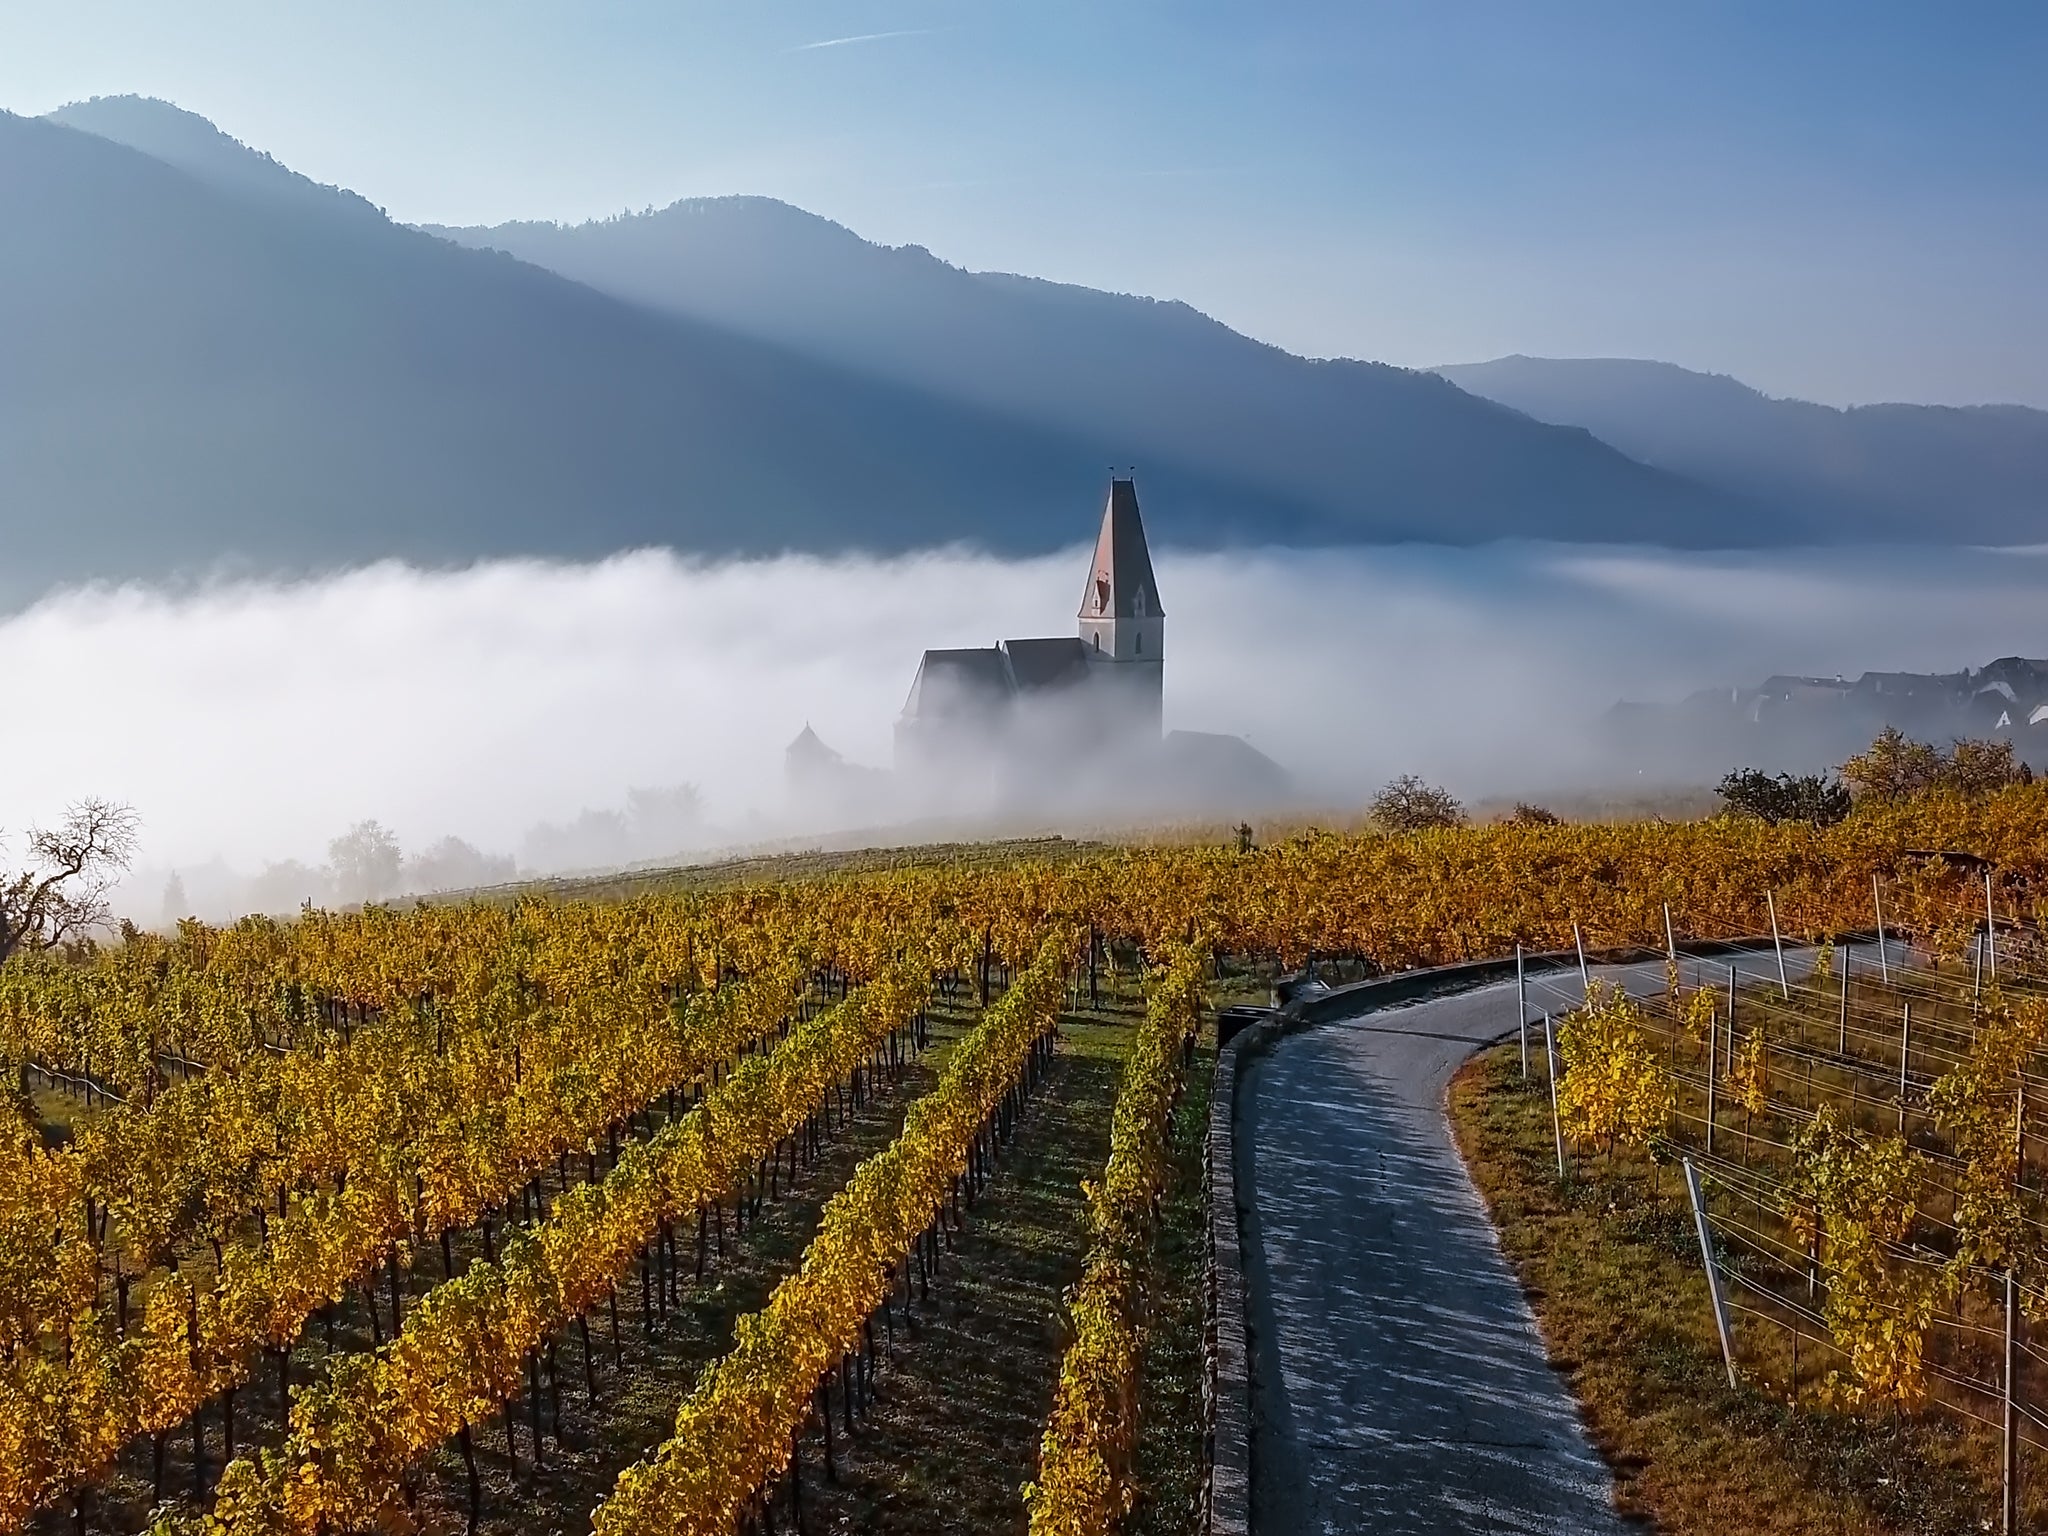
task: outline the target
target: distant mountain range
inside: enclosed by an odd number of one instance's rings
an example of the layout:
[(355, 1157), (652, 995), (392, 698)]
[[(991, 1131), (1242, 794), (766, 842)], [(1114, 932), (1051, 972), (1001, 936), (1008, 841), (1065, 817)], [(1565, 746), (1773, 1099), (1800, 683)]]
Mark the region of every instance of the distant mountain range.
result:
[[(1047, 547), (1085, 525), (1111, 445), (1039, 430), (697, 323), (658, 316), (531, 266), (394, 225), (355, 199), (263, 170), (206, 176), (62, 124), (0, 116), (0, 598), (15, 600), (47, 582), (207, 569), (224, 560), (251, 570), (305, 570), (394, 556), (445, 564), (493, 555), (593, 556), (656, 542), (698, 551), (897, 548), (976, 538), (1007, 549)], [(1199, 479), (1161, 474), (1198, 521), (1285, 510)], [(185, 135), (176, 147), (204, 169), (223, 152)]]
[(1701, 374), (1657, 361), (1512, 357), (1436, 370), (1461, 387), (1548, 423), (1581, 427), (1639, 461), (1743, 496), (1799, 509), (1833, 538), (1997, 544), (2038, 542), (2048, 528), (2048, 412), (2014, 405), (1954, 407), (1886, 403), (1843, 409), (1765, 395), (1726, 376)]
[(1238, 334), (1183, 305), (952, 267), (917, 248), (880, 248), (829, 222), (767, 199), (714, 199), (583, 226), (423, 231), (396, 225), (354, 192), (319, 186), (177, 107), (109, 97), (34, 120), (0, 114), (0, 601), (14, 601), (50, 582), (213, 569), (307, 570), (390, 556), (443, 564), (496, 555), (591, 556), (646, 543), (705, 553), (906, 549), (960, 541), (1003, 552), (1043, 551), (1084, 537), (1109, 466), (1136, 465), (1157, 539), (1168, 544), (1480, 541), (1509, 537), (1726, 546), (1864, 537), (2048, 539), (2037, 412), (1987, 413), (1979, 436), (1928, 437), (1918, 478), (1872, 471), (1870, 489), (1790, 472), (1703, 429), (1674, 447), (1514, 399), (1499, 380), (1296, 357)]
[[(1780, 515), (1748, 499), (1708, 493), (1678, 477), (1654, 475), (1582, 434), (1562, 435), (1450, 388), (1428, 374), (1369, 362), (1308, 360), (1245, 337), (1186, 305), (950, 266), (919, 247), (877, 247), (839, 225), (768, 198), (690, 199), (661, 210), (572, 227), (530, 223), (433, 231), (470, 247), (496, 249), (659, 312), (711, 324), (1053, 430), (1106, 437), (1149, 479), (1154, 466), (1184, 467), (1285, 500), (1323, 525), (1312, 537), (1461, 543), (1513, 536), (1742, 544), (1783, 535)], [(1169, 539), (1176, 533), (1172, 504), (1149, 495)], [(1285, 523), (1269, 535), (1300, 542)]]

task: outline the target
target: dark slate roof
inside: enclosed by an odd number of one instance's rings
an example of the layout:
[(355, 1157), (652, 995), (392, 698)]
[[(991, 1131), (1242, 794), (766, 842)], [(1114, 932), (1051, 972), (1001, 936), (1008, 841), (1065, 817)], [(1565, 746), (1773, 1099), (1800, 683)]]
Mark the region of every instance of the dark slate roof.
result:
[(1004, 654), (999, 647), (926, 650), (903, 711), (906, 718), (932, 718), (984, 711), (1005, 704), (1015, 692)]
[(1111, 617), (1126, 618), (1137, 616), (1141, 599), (1146, 616), (1163, 616), (1133, 481), (1113, 478), (1079, 615), (1083, 619)]
[(786, 749), (786, 760), (793, 764), (839, 763), (842, 759), (840, 754), (824, 742), (807, 722), (805, 727)]
[(1088, 666), (1088, 648), (1078, 636), (1047, 638), (1015, 639), (1004, 642), (1002, 648), (1008, 659), (1015, 687), (1021, 693), (1064, 686), (1085, 679)]

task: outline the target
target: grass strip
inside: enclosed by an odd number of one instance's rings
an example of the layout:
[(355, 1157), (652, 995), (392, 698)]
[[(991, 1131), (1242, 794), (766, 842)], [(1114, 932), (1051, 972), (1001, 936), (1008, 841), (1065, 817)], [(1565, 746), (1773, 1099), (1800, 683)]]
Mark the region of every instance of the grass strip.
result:
[(1170, 1117), (1201, 1021), (1207, 948), (1192, 946), (1174, 952), (1157, 979), (1130, 1049), (1113, 1117), (1110, 1154), (1100, 1184), (1087, 1188), (1094, 1234), (1088, 1265), (1068, 1307), (1075, 1338), (1067, 1352), (1042, 1440), (1038, 1479), (1023, 1489), (1032, 1536), (1107, 1536), (1121, 1525), (1134, 1500), (1134, 1453), (1138, 1435), (1139, 1380), (1144, 1338), (1144, 1286), (1160, 1199), (1168, 1177)]
[[(1632, 1153), (1575, 1160), (1571, 1184), (1557, 1181), (1547, 1088), (1539, 1076), (1523, 1083), (1512, 1044), (1474, 1060), (1450, 1087), (1449, 1115), (1464, 1157), (1542, 1327), (1553, 1364), (1570, 1379), (1593, 1437), (1616, 1472), (1618, 1506), (1669, 1536), (1722, 1536), (1729, 1531), (1787, 1536), (1962, 1536), (1995, 1526), (1995, 1458), (1987, 1465), (1988, 1436), (1943, 1417), (1837, 1411), (1810, 1379), (1796, 1393), (1788, 1336), (1780, 1329), (1737, 1326), (1741, 1389), (1727, 1387), (1691, 1217), (1676, 1174)], [(2030, 1491), (2023, 1525), (2041, 1518), (2048, 1505)]]
[(927, 995), (922, 975), (907, 971), (869, 984), (836, 1007), (798, 1026), (768, 1056), (750, 1060), (709, 1093), (702, 1104), (625, 1154), (604, 1179), (563, 1193), (544, 1222), (508, 1238), (503, 1255), (436, 1288), (411, 1312), (399, 1337), (383, 1350), (337, 1361), (328, 1381), (301, 1393), (285, 1456), (231, 1465), (221, 1478), (212, 1525), (227, 1531), (364, 1527), (396, 1512), (406, 1469), (419, 1457), (518, 1394), (534, 1353), (555, 1332), (602, 1303), (651, 1242), (668, 1237), (673, 1221), (734, 1190), (776, 1148), (811, 1120), (828, 1091), (918, 1013)]
[(912, 1107), (897, 1142), (860, 1166), (827, 1208), (799, 1269), (779, 1286), (765, 1310), (737, 1321), (735, 1349), (709, 1367), (677, 1413), (676, 1432), (655, 1455), (622, 1472), (613, 1494), (592, 1513), (596, 1536), (653, 1536), (657, 1533), (725, 1536), (758, 1502), (761, 1491), (786, 1469), (821, 1382), (862, 1344), (869, 1321), (887, 1298), (892, 1278), (970, 1170), (980, 1164), (994, 1117), (1015, 1112), (1027, 1077), (1044, 1065), (1063, 985), (1071, 936), (1049, 937), (1033, 963), (954, 1050), (937, 1087)]

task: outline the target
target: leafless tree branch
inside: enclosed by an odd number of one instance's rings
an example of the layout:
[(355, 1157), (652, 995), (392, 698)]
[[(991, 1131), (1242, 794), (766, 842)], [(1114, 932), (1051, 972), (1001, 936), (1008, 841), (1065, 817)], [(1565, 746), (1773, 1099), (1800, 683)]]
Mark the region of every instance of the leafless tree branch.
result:
[(139, 820), (133, 809), (121, 803), (94, 798), (73, 804), (57, 827), (29, 830), (27, 866), (15, 872), (0, 871), (0, 963), (22, 950), (50, 948), (108, 921), (108, 894), (131, 863), (136, 847)]

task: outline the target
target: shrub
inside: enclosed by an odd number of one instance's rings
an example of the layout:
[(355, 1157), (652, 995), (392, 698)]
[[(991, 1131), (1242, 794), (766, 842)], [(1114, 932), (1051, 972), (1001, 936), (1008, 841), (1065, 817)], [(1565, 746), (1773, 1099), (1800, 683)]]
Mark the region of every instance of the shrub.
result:
[(1977, 739), (1957, 739), (1948, 752), (1909, 738), (1895, 727), (1887, 727), (1874, 739), (1870, 748), (1841, 765), (1841, 774), (1857, 800), (1894, 801), (1941, 789), (1974, 796), (2031, 780), (2031, 772), (2017, 759), (2012, 742)]
[(1732, 771), (1717, 785), (1717, 792), (1732, 810), (1755, 816), (1772, 825), (1789, 821), (1804, 821), (1823, 828), (1841, 822), (1853, 806), (1849, 789), (1832, 775), (1769, 775), (1756, 768)]

